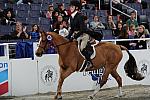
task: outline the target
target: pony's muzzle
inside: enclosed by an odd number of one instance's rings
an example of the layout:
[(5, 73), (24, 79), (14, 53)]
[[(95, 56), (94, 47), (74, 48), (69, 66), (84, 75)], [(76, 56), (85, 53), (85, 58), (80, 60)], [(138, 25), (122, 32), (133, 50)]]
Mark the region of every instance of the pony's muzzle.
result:
[(41, 57), (42, 55), (42, 53), (40, 53), (36, 52), (35, 54), (37, 57)]

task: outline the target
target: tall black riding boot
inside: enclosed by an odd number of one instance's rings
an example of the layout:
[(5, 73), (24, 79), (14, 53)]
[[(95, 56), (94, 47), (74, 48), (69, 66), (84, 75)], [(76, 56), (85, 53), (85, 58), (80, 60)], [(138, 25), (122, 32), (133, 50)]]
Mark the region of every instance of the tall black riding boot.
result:
[(85, 64), (88, 66), (92, 67), (93, 65), (93, 64), (91, 60), (90, 56), (87, 50), (83, 49), (82, 53), (85, 57), (86, 61)]

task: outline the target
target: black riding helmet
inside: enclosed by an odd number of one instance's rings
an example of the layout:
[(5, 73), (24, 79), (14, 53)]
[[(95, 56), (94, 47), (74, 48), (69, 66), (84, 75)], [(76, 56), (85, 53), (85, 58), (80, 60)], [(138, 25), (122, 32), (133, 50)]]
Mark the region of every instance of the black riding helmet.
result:
[(70, 2), (70, 6), (73, 6), (78, 7), (79, 10), (81, 7), (81, 5), (79, 1), (77, 0), (71, 0)]

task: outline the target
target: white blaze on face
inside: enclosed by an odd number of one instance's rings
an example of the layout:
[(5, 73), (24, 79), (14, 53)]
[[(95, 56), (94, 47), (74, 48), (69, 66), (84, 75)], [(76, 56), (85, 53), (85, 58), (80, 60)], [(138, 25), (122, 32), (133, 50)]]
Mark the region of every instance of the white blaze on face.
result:
[(37, 45), (38, 46), (39, 46), (41, 41), (42, 41), (42, 37), (41, 36)]

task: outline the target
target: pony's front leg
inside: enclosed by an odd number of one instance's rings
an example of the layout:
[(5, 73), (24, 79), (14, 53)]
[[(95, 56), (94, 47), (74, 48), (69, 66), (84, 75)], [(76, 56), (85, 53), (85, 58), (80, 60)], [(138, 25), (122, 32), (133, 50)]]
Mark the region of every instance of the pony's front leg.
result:
[(61, 68), (60, 69), (60, 73), (59, 82), (57, 88), (57, 92), (54, 98), (55, 99), (59, 100), (62, 99), (62, 86), (65, 78), (69, 76), (70, 74), (74, 72), (75, 71), (70, 70), (72, 69), (67, 69), (65, 70)]
[(59, 79), (57, 89), (56, 95), (55, 95), (54, 99), (58, 99), (56, 100), (62, 99), (61, 92), (62, 94), (62, 86), (64, 79), (60, 78)]

